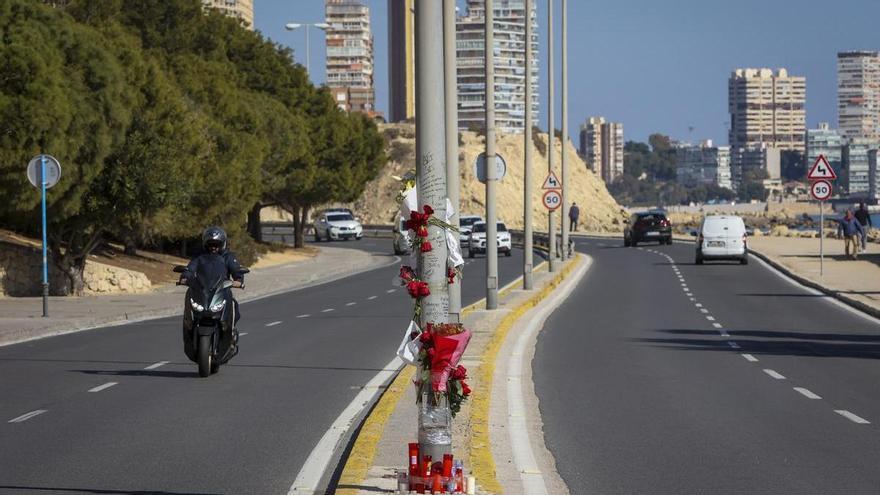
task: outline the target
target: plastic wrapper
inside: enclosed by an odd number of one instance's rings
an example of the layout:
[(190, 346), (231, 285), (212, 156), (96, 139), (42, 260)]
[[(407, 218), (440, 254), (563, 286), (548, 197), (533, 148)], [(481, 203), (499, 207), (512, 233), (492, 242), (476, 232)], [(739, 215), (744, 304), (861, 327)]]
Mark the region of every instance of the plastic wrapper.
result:
[(451, 451), (452, 439), (452, 415), (445, 394), (437, 396), (431, 391), (429, 385), (426, 391), (423, 387), (422, 398), (419, 404), (419, 441), (420, 445), (447, 446), (450, 448), (444, 450)]

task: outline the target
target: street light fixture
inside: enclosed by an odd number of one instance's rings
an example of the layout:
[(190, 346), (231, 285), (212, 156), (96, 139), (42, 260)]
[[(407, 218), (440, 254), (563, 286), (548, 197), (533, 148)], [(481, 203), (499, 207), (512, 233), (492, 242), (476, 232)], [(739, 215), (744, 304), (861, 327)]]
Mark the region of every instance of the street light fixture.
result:
[(288, 23), (284, 26), (286, 30), (291, 31), (304, 26), (306, 29), (306, 64), (307, 72), (311, 78), (310, 67), (310, 44), (309, 27), (314, 27), (324, 31), (330, 27), (330, 24), (321, 22), (322, 23)]

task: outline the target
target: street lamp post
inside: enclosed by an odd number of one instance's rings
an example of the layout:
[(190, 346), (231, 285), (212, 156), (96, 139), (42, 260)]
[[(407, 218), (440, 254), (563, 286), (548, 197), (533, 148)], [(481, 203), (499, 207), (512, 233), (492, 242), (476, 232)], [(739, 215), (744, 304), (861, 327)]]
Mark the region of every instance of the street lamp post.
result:
[(306, 64), (307, 72), (311, 77), (310, 68), (310, 42), (309, 27), (315, 27), (322, 30), (329, 29), (330, 25), (326, 23), (287, 23), (284, 28), (289, 31), (292, 31), (300, 27), (305, 27), (306, 35)]

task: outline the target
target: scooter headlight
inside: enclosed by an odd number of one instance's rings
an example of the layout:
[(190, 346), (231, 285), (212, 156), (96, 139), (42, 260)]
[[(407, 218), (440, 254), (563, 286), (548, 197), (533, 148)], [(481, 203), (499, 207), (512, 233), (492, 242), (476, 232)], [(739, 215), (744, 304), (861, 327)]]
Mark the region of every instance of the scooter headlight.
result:
[(223, 299), (218, 302), (210, 306), (210, 311), (215, 313), (219, 312), (224, 308), (226, 304), (226, 301), (227, 300)]
[(205, 308), (201, 305), (197, 303), (192, 299), (190, 299), (191, 306), (195, 311), (200, 312), (204, 311)]

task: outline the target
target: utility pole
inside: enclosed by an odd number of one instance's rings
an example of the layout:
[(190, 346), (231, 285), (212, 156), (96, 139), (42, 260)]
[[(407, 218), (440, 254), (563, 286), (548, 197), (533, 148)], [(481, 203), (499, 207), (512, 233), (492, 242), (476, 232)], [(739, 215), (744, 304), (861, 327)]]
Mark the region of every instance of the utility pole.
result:
[(494, 23), (493, 0), (485, 0), (485, 67), (486, 81), (485, 106), (486, 134), (485, 138), (486, 152), (486, 182), (485, 186), (486, 206), (486, 245), (487, 261), (486, 310), (492, 310), (497, 309), (498, 299), (498, 251), (496, 201), (496, 187), (497, 175), (495, 141), (494, 78)]
[[(443, 35), (442, 24), (437, 22), (443, 15), (443, 0), (419, 0), (415, 11), (416, 27), (416, 157), (418, 202), (419, 208), (426, 204), (432, 206), (435, 217), (445, 220), (447, 191), (446, 159), (444, 117), (444, 100), (436, 96), (443, 93)], [(447, 277), (447, 248), (445, 240), (445, 229), (434, 225), (428, 225), (428, 239), (434, 248), (428, 252), (418, 254), (418, 272), (422, 280), (428, 283), (431, 294), (421, 300), (420, 322), (423, 329), (430, 323), (448, 323), (449, 297)], [(448, 402), (445, 397), (435, 402), (432, 396), (430, 379), (419, 392), (423, 400), (419, 405), (419, 421), (418, 430), (421, 455), (431, 455), (433, 459), (442, 459), (444, 454), (451, 453), (451, 415)]]
[(569, 231), (570, 225), (568, 220), (569, 208), (567, 190), (568, 182), (569, 178), (568, 173), (567, 155), (566, 151), (568, 139), (568, 89), (567, 66), (567, 0), (562, 0), (562, 44), (561, 48), (562, 64), (562, 154), (561, 162), (562, 172), (562, 212), (560, 218), (562, 230), (561, 255), (561, 259), (564, 260), (568, 259)]
[[(554, 60), (553, 55), (554, 51), (553, 28), (553, 0), (548, 0), (548, 100), (549, 98), (548, 107), (548, 173), (554, 173), (555, 151), (555, 130), (554, 107)], [(548, 210), (548, 216), (549, 272), (556, 272), (556, 228), (554, 211)]]
[[(445, 123), (446, 143), (445, 147), (447, 188), (448, 196), (453, 208), (453, 213), (449, 222), (453, 226), (459, 229), (459, 211), (460, 207), (458, 141), (457, 96), (456, 32), (456, 0), (443, 0), (443, 19), (445, 106)], [(461, 280), (456, 280), (449, 288), (449, 321), (455, 323), (460, 322), (461, 305)], [(458, 233), (453, 233), (458, 240)]]
[(532, 178), (532, 166), (533, 162), (532, 149), (532, 78), (531, 74), (532, 54), (532, 35), (531, 0), (525, 0), (524, 5), (526, 14), (525, 43), (525, 68), (526, 74), (525, 91), (524, 168), (523, 214), (524, 218), (524, 251), (523, 290), (533, 290), (533, 285), (532, 277), (533, 259), (532, 251), (533, 247)]

